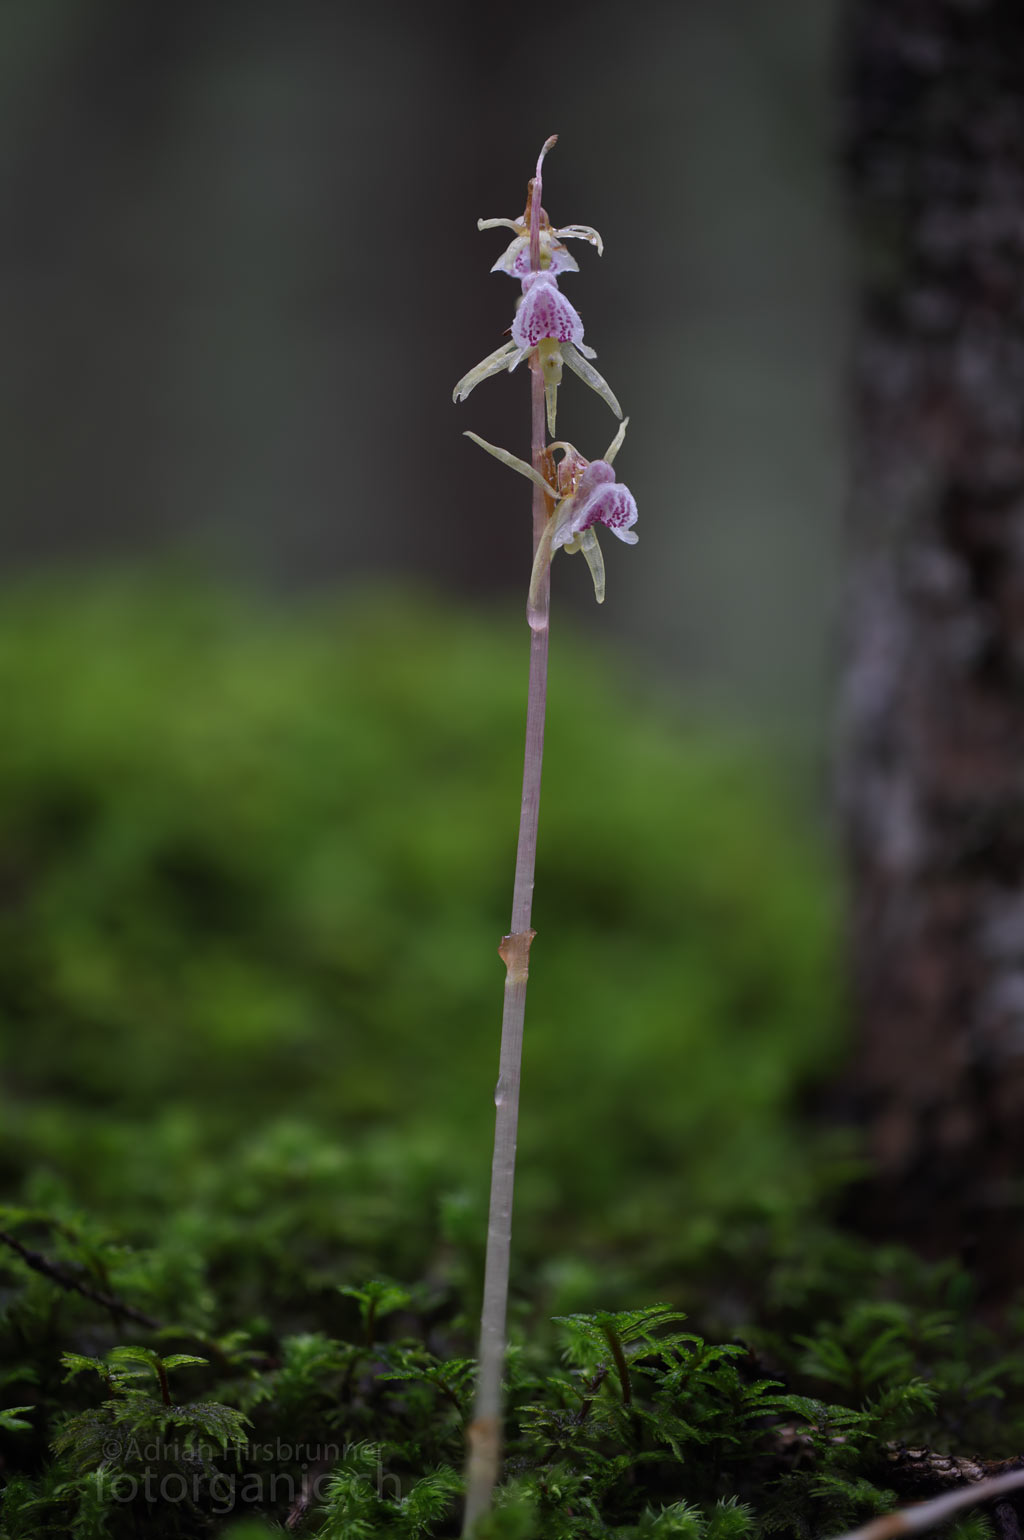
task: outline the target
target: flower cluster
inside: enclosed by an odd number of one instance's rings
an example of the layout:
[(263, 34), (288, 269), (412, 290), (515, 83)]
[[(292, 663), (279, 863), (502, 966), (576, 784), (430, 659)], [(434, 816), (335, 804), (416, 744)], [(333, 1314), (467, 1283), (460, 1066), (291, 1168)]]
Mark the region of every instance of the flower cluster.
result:
[(531, 582), (529, 608), (535, 607), (541, 576), (559, 548), (571, 555), (582, 551), (590, 568), (598, 604), (605, 599), (604, 563), (593, 525), (602, 523), (625, 544), (636, 544), (638, 538), (632, 527), (638, 516), (635, 500), (627, 487), (617, 482), (612, 463), (625, 438), (629, 418), (624, 419), (604, 457), (589, 463), (572, 444), (562, 440), (548, 446), (549, 463), (554, 464), (554, 451), (562, 452), (551, 482), (526, 462), (471, 432), (466, 434), (483, 449), (542, 488), (556, 502), (538, 545)]
[[(590, 362), (596, 352), (584, 343), (583, 319), (559, 288), (559, 274), (578, 272), (578, 265), (564, 244), (566, 238), (582, 239), (603, 252), (601, 236), (589, 226), (571, 225), (555, 229), (540, 204), (541, 165), (552, 138), (542, 149), (535, 178), (530, 182), (526, 207), (521, 218), (479, 220), (479, 230), (506, 226), (515, 236), (491, 269), (520, 281), (522, 294), (511, 328), (511, 338), (469, 371), (454, 388), (454, 401), (464, 400), (481, 381), (504, 370), (513, 371), (526, 357), (543, 375), (548, 433), (555, 434), (557, 393), (566, 365), (602, 397), (619, 419), (623, 414), (611, 388)], [(598, 603), (604, 599), (604, 567), (593, 525), (602, 523), (627, 544), (635, 543), (636, 503), (628, 489), (616, 481), (612, 461), (623, 440), (627, 418), (603, 459), (587, 462), (572, 445), (562, 442), (550, 444), (545, 457), (554, 480), (547, 480), (533, 466), (469, 433), (477, 444), (542, 487), (555, 504), (537, 550), (531, 587), (531, 606), (541, 575), (557, 550), (583, 551), (591, 568)], [(551, 452), (563, 451), (557, 469)]]
[(519, 220), (495, 219), (477, 221), (480, 230), (505, 226), (514, 232), (514, 238), (490, 271), (504, 273), (522, 282), (522, 299), (511, 328), (511, 338), (472, 369), (455, 385), (454, 400), (465, 400), (479, 382), (503, 370), (513, 370), (535, 349), (544, 374), (549, 433), (555, 433), (557, 391), (564, 365), (568, 366), (605, 400), (617, 417), (622, 418), (621, 408), (606, 381), (588, 361), (597, 355), (583, 340), (583, 323), (575, 308), (559, 289), (558, 274), (578, 271), (578, 265), (563, 243), (566, 238), (583, 239), (603, 253), (603, 243), (598, 232), (589, 226), (573, 225), (553, 230), (545, 210), (538, 208), (538, 265), (531, 265), (531, 229), (537, 178), (530, 183), (526, 208)]

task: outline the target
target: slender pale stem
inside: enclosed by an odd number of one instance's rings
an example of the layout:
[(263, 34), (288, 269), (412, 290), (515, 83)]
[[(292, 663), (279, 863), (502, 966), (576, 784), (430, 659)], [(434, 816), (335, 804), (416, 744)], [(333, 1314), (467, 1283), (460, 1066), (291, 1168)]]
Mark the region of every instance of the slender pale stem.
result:
[[(523, 1036), (530, 949), (535, 934), (531, 927), (546, 706), (550, 586), (549, 570), (544, 572), (540, 583), (532, 585), (527, 611), (531, 641), (524, 771), (510, 932), (498, 947), (506, 969), (498, 1080), (495, 1092), (496, 1117), (474, 1421), (469, 1426), (463, 1535), (468, 1537), (477, 1519), (489, 1509), (501, 1462), (503, 1398), (502, 1393), (511, 1248), (511, 1232)], [(546, 438), (546, 406), (543, 374), (536, 353), (531, 358), (531, 458), (534, 469), (543, 475)], [(558, 138), (552, 135), (540, 150), (530, 196), (530, 247), (532, 271), (540, 270), (540, 224), (543, 160)], [(553, 503), (539, 484), (534, 484), (532, 505), (534, 559)]]
[[(547, 571), (529, 612), (531, 642), (524, 772), (510, 932), (498, 948), (506, 967), (499, 1073), (495, 1094), (496, 1114), (477, 1387), (473, 1421), (468, 1430), (467, 1489), (463, 1534), (468, 1536), (477, 1518), (489, 1509), (501, 1461), (502, 1383), (506, 1343), (506, 1323), (521, 1064), (529, 953), (534, 934), (531, 924), (546, 706), (550, 580)], [(540, 471), (545, 442), (545, 386), (539, 366), (531, 359), (532, 463)], [(533, 488), (533, 539), (534, 555), (550, 511), (550, 503), (539, 485)], [(535, 196), (539, 199), (539, 176)]]

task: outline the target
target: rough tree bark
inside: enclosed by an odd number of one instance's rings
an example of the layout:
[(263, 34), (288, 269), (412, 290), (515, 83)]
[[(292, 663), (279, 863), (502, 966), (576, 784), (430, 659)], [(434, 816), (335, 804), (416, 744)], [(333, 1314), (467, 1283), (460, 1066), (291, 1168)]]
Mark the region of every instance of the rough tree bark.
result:
[(846, 153), (860, 253), (860, 312), (854, 366), (854, 471), (841, 785), (852, 877), (851, 926), (859, 1049), (854, 1081), (876, 1165), (859, 1213), (877, 1229), (977, 1262), (996, 1289), (1024, 1263), (1024, 1228), (1019, 1222), (1024, 1184), (1024, 4), (1019, 0), (852, 0), (846, 18)]

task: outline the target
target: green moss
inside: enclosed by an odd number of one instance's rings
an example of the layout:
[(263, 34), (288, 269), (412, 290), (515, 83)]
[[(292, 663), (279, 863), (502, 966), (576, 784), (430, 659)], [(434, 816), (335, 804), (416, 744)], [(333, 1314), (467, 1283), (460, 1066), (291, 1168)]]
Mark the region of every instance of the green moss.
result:
[[(102, 1182), (110, 1117), (147, 1127), (186, 1107), (212, 1142), (230, 1140), (283, 1113), (343, 1134), (390, 1126), (439, 1143), (472, 1182), (489, 1136), (501, 975), (495, 947), (507, 920), (520, 766), (526, 631), (516, 616), (494, 623), (402, 597), (289, 614), (218, 596), (127, 584), (97, 590), (9, 594), (0, 623), (0, 692), (5, 702), (5, 744), (0, 763), (0, 848), (10, 902), (0, 922), (0, 1003), (7, 1026), (7, 1079), (16, 1097), (14, 1148), (29, 1149), (50, 1108), (72, 1097), (97, 1146), (74, 1166), (76, 1191)], [(652, 1202), (675, 1219), (786, 1186), (799, 1159), (787, 1126), (793, 1087), (836, 1057), (836, 1015), (830, 980), (833, 907), (820, 851), (783, 804), (770, 770), (749, 747), (630, 699), (636, 687), (592, 650), (559, 637), (555, 657), (536, 913), (522, 1136), (523, 1201), (561, 1226), (569, 1214), (643, 1210), (640, 1227), (650, 1229)]]
[[(502, 976), (495, 945), (507, 922), (520, 773), (527, 634), (520, 617), (471, 615), (406, 595), (288, 610), (180, 586), (130, 581), (9, 592), (0, 615), (0, 1021), (4, 1059), (0, 1162), (9, 1203), (0, 1226), (21, 1246), (0, 1251), (0, 1456), (8, 1473), (0, 1537), (178, 1535), (428, 1536), (456, 1533), (463, 1427), (469, 1408)], [(803, 1128), (794, 1111), (802, 1091), (838, 1063), (834, 897), (827, 857), (762, 752), (650, 691), (589, 644), (558, 635), (554, 656), (520, 1146), (506, 1487), (484, 1530), (497, 1538), (812, 1536), (867, 1517), (893, 1500), (884, 1441), (911, 1437), (1010, 1454), (1024, 1435), (1024, 1379), (1009, 1345), (976, 1323), (966, 1276), (844, 1238), (824, 1218), (844, 1153)]]

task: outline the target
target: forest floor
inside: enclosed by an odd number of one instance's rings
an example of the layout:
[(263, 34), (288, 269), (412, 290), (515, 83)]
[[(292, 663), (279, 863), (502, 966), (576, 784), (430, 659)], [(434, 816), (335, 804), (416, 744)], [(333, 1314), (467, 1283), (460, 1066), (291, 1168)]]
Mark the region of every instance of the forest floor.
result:
[[(0, 1242), (0, 1537), (426, 1537), (458, 1534), (464, 1430), (471, 1402), (501, 986), (496, 948), (508, 903), (520, 767), (525, 647), (516, 618), (445, 613), (405, 594), (291, 614), (212, 592), (130, 579), (8, 594), (0, 622), (0, 1029), (3, 1045)], [(863, 1172), (852, 1136), (808, 1127), (799, 1107), (843, 1063), (835, 882), (825, 841), (764, 749), (637, 686), (579, 640), (555, 653), (520, 1141), (504, 1486), (480, 1536), (812, 1540), (1014, 1460), (1024, 1451), (1024, 1302), (1011, 1302), (996, 1328), (981, 1316), (977, 1283), (961, 1266), (866, 1243), (834, 1222), (846, 1184)], [(958, 1540), (983, 1540), (994, 1521), (975, 1513), (958, 1521)]]

